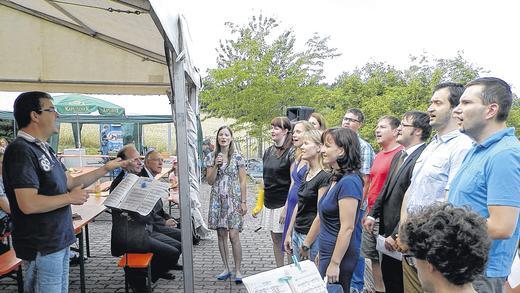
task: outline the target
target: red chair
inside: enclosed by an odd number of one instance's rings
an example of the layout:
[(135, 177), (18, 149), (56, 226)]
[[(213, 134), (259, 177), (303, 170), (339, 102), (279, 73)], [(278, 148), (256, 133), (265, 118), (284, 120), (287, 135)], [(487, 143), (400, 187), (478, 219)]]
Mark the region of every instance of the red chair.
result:
[(129, 292), (128, 285), (127, 269), (137, 270), (141, 270), (146, 271), (148, 292), (152, 292), (152, 287), (151, 268), (150, 264), (154, 253), (125, 253), (119, 261), (118, 266), (124, 268), (125, 274), (125, 292), (127, 293)]
[(22, 260), (16, 257), (14, 249), (10, 249), (10, 250), (0, 255), (0, 278), (8, 277), (13, 279), (17, 281), (18, 289), (18, 293), (24, 293), (23, 287), (23, 283), (22, 268), (21, 266)]

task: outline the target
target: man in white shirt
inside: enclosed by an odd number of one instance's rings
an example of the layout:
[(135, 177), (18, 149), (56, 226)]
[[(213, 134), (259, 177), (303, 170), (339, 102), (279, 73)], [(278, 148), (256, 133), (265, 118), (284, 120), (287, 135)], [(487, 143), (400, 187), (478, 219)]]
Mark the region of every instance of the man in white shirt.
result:
[[(444, 202), (451, 182), (458, 170), (467, 152), (472, 146), (472, 140), (467, 136), (459, 131), (457, 121), (452, 115), (453, 109), (459, 104), (459, 100), (464, 90), (464, 85), (449, 82), (440, 84), (436, 86), (427, 111), (430, 117), (430, 123), (436, 134), (417, 160), (414, 169), (410, 185), (403, 200), (400, 219), (401, 223), (406, 220), (408, 213), (413, 212), (437, 202)], [(415, 268), (409, 266), (403, 261), (404, 292), (423, 293)]]

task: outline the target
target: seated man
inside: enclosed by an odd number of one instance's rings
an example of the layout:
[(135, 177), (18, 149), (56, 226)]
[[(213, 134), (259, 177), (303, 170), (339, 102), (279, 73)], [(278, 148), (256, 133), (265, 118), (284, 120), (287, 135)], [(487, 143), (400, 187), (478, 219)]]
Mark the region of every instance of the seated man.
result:
[(449, 204), (437, 204), (419, 211), (408, 218), (400, 229), (400, 239), (408, 248), (410, 255), (405, 255), (405, 261), (410, 265), (416, 267), (421, 285), (425, 292), (455, 292), (459, 293), (476, 292), (471, 283), (478, 275), (483, 273), (485, 268), (491, 243), (486, 228), (486, 220), (475, 212), (462, 208), (456, 208)]
[[(180, 248), (181, 234), (180, 229), (176, 228), (177, 223), (169, 214), (164, 211), (163, 204), (162, 200), (159, 200), (156, 204), (151, 214), (147, 217), (149, 222), (149, 223), (153, 225), (153, 231), (165, 234), (179, 241), (179, 246)], [(163, 159), (158, 151), (153, 150), (147, 153), (145, 157), (144, 163), (144, 167), (138, 175), (143, 177), (156, 178), (154, 177), (162, 172)]]
[[(165, 229), (166, 225), (173, 225), (172, 221), (167, 222), (164, 218), (157, 214), (162, 210), (162, 201), (160, 201), (160, 209), (157, 205), (148, 216), (143, 216), (137, 213), (133, 212), (128, 213), (132, 220), (143, 226), (142, 229), (146, 230), (147, 239), (141, 239), (149, 246), (149, 251), (154, 254), (151, 265), (152, 277), (152, 281), (155, 282), (160, 278), (173, 279), (173, 276), (167, 272), (172, 269), (178, 268), (177, 264), (181, 252), (180, 231), (178, 235), (170, 229)], [(138, 153), (134, 145), (129, 144), (124, 146), (119, 152), (117, 156), (129, 162), (127, 166), (113, 181), (109, 191), (111, 191), (123, 180), (127, 173), (130, 173), (138, 175), (142, 175), (143, 166)], [(144, 275), (129, 271), (130, 285), (138, 292), (146, 292)], [(119, 222), (117, 218), (122, 216), (120, 211), (114, 209), (113, 212), (113, 225), (112, 229), (124, 229), (124, 227), (117, 226), (114, 223)], [(128, 236), (127, 241), (137, 241), (132, 237)], [(130, 244), (123, 244), (121, 246), (126, 247)], [(164, 229), (160, 228), (164, 225)]]

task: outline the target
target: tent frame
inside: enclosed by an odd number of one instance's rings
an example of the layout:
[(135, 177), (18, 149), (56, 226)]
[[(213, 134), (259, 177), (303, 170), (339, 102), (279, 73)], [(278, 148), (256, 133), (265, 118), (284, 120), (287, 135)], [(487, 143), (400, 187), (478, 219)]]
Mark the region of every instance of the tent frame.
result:
[[(107, 35), (94, 31), (82, 22), (65, 8), (50, 0), (42, 0), (77, 23), (75, 24), (39, 11), (25, 7), (15, 1), (0, 0), (0, 6), (5, 6), (30, 15), (89, 36), (157, 64), (166, 65), (169, 71), (169, 83), (153, 82), (106, 82), (86, 81), (35, 80), (20, 78), (13, 79), (5, 78), (0, 79), (0, 90), (12, 89), (12, 84), (25, 90), (29, 87), (54, 89), (60, 92), (77, 92), (73, 87), (78, 87), (82, 84), (92, 85), (90, 93), (113, 93), (109, 87), (123, 85), (136, 94), (140, 89), (142, 94), (149, 88), (153, 90), (159, 88), (170, 88), (173, 96), (169, 96), (172, 111), (176, 125), (177, 151), (179, 174), (179, 184), (181, 219), (181, 223), (192, 223), (190, 192), (187, 129), (187, 103), (190, 103), (193, 109), (198, 112), (198, 90), (201, 86), (200, 76), (192, 64), (186, 46), (187, 40), (183, 37), (186, 27), (183, 17), (165, 9), (165, 0), (112, 0), (112, 2), (148, 13), (162, 36), (164, 41), (165, 56)], [(194, 292), (192, 237), (192, 225), (183, 224), (181, 229), (183, 257), (184, 292)]]

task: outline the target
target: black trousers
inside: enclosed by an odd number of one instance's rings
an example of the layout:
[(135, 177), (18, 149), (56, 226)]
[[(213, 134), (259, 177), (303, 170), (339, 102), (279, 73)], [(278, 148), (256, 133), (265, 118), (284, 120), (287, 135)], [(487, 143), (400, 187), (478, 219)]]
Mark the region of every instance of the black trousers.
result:
[(386, 293), (404, 293), (403, 278), (402, 261), (397, 260), (387, 255), (383, 255), (381, 265), (382, 275)]
[(150, 251), (155, 254), (152, 259), (151, 265), (152, 281), (155, 282), (158, 278), (166, 273), (176, 265), (179, 259), (181, 252), (181, 246), (180, 242), (169, 235), (153, 231), (150, 235)]
[(175, 227), (171, 227), (164, 225), (154, 225), (153, 227), (153, 231), (156, 232), (158, 232), (166, 235), (176, 240), (179, 244), (178, 249), (181, 250), (181, 244), (180, 246), (181, 240), (181, 230)]
[[(149, 234), (150, 252), (154, 253), (151, 263), (151, 268), (152, 282), (156, 282), (160, 277), (172, 269), (178, 262), (181, 252), (181, 242), (174, 238), (177, 237), (177, 231), (173, 230), (176, 228), (165, 227), (158, 230), (162, 232), (158, 232), (154, 226), (154, 231)], [(128, 270), (129, 282), (137, 292), (146, 292), (145, 279), (145, 273), (142, 271), (138, 271)], [(180, 232), (179, 230), (178, 236), (180, 236)]]

